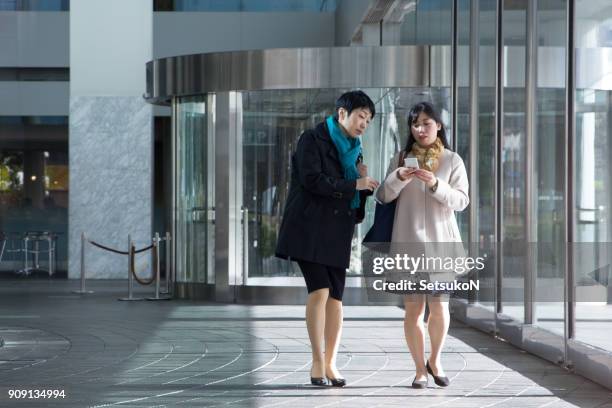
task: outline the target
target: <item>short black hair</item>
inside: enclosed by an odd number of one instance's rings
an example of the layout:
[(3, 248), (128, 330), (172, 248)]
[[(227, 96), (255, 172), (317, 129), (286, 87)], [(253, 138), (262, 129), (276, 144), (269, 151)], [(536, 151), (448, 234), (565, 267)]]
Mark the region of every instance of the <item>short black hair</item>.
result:
[(348, 113), (349, 116), (353, 110), (357, 109), (364, 108), (369, 110), (371, 114), (371, 118), (374, 118), (376, 112), (375, 107), (373, 102), (367, 94), (360, 90), (350, 91), (343, 94), (336, 100), (334, 118), (338, 119), (338, 110), (343, 107)]

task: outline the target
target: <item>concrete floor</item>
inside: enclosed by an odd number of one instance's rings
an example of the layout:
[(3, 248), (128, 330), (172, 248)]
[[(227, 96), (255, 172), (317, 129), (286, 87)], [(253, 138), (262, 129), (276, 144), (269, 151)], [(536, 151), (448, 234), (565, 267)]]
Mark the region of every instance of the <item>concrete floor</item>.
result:
[[(612, 392), (543, 360), (459, 323), (453, 322), (443, 357), (444, 366), (453, 383), (446, 389), (436, 387), (431, 379), (427, 390), (408, 388), (414, 376), (414, 368), (403, 338), (402, 310), (394, 307), (345, 307), (345, 324), (338, 364), (348, 383), (347, 388), (317, 388), (309, 385), (310, 352), (303, 318), (304, 308), (296, 306), (260, 306), (212, 304), (182, 301), (146, 302), (120, 302), (115, 299), (124, 295), (124, 283), (93, 282), (94, 295), (76, 296), (70, 292), (78, 283), (60, 280), (22, 280), (0, 280), (0, 337), (6, 342), (0, 349), (0, 407), (289, 407), (471, 407), (612, 407)], [(10, 399), (8, 391), (15, 390), (65, 390), (65, 399)]]

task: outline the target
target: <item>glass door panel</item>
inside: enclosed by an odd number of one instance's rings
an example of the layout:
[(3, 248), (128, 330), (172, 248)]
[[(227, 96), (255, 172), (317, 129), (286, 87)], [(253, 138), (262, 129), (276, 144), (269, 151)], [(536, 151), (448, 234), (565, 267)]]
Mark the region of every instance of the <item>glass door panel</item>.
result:
[(536, 91), (536, 131), (534, 136), (535, 160), (533, 167), (535, 171), (535, 208), (537, 235), (537, 272), (535, 293), (536, 311), (534, 324), (560, 335), (564, 335), (564, 308), (563, 304), (565, 280), (564, 275), (565, 253), (565, 209), (566, 203), (564, 199), (566, 166), (564, 157), (566, 145), (562, 140), (565, 133), (565, 83), (551, 84), (545, 76), (552, 71), (548, 69), (550, 62), (543, 55), (555, 55), (555, 67), (565, 67), (566, 9), (566, 0), (539, 0), (538, 5), (538, 40), (539, 70), (538, 87)]
[(525, 100), (526, 96), (525, 79), (526, 32), (527, 0), (504, 1), (504, 37), (502, 41), (504, 48), (504, 71), (507, 75), (503, 80), (503, 104), (504, 108), (503, 117), (502, 152), (501, 162), (502, 170), (502, 218), (503, 244), (500, 249), (502, 258), (502, 303), (503, 313), (520, 322), (524, 322), (524, 282), (526, 263), (526, 239), (525, 172), (526, 147), (525, 132), (526, 127), (525, 112)]
[[(242, 92), (242, 176), (243, 214), (247, 215), (247, 228), (243, 228), (243, 260), (248, 270), (243, 273), (249, 278), (302, 276), (296, 264), (274, 257), (277, 236), (289, 188), (292, 155), (299, 137), (303, 131), (314, 126), (332, 113), (336, 98), (349, 89), (315, 89), (309, 90), (258, 91)], [(368, 165), (370, 175), (380, 180), (384, 177), (391, 156), (405, 145), (407, 138), (407, 114), (412, 105), (423, 100), (434, 102), (442, 112), (444, 120), (449, 118), (450, 101), (448, 88), (375, 88), (363, 89), (375, 102), (377, 113), (363, 138), (364, 163)], [(361, 271), (361, 239), (373, 222), (374, 200), (368, 200), (366, 220), (357, 227), (352, 246), (352, 256), (349, 275), (359, 275)]]
[(209, 195), (210, 183), (208, 162), (209, 152), (206, 96), (179, 98), (175, 103), (175, 175), (175, 214), (176, 276), (177, 282), (184, 282), (213, 283), (207, 275), (210, 254), (211, 254), (209, 237), (212, 233), (211, 222), (211, 203)]
[(575, 339), (612, 352), (612, 341), (609, 335), (612, 325), (612, 272), (610, 256), (612, 237), (612, 223), (609, 216), (612, 203), (612, 166), (610, 159), (612, 152), (612, 91), (589, 89), (579, 89), (576, 93), (576, 172), (574, 176), (575, 190), (575, 227), (577, 244), (574, 245), (574, 263), (576, 306)]
[(597, 70), (577, 69), (575, 102), (576, 116), (575, 173), (573, 177), (575, 188), (575, 239), (578, 243), (575, 251), (574, 274), (576, 302), (575, 325), (575, 340), (612, 352), (612, 338), (609, 334), (612, 329), (612, 271), (611, 263), (612, 222), (610, 216), (612, 201), (612, 87), (609, 80), (612, 76), (612, 64), (608, 55), (612, 46), (610, 10), (609, 3), (577, 0), (575, 22), (577, 62), (577, 67), (590, 67), (597, 60)]
[[(478, 243), (476, 248), (471, 249), (478, 253), (471, 255), (485, 258), (485, 269), (474, 274), (481, 284), (480, 290), (474, 293), (475, 300), (482, 306), (492, 312), (495, 307), (495, 287), (496, 255), (494, 251), (496, 239), (495, 234), (495, 171), (496, 164), (495, 121), (496, 96), (495, 92), (496, 60), (495, 44), (496, 36), (496, 26), (490, 22), (495, 20), (496, 0), (479, 0), (479, 12), (478, 48), (479, 60), (477, 92), (478, 106), (478, 126), (476, 184), (472, 189), (477, 189), (476, 193), (477, 201), (470, 204), (477, 206), (476, 239)], [(494, 315), (488, 313), (487, 317), (494, 321)]]

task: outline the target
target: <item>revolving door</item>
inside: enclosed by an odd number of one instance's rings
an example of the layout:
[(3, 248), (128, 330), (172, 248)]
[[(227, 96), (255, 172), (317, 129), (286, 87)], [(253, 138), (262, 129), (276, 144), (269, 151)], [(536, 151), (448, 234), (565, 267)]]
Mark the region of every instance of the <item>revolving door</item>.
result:
[[(173, 208), (174, 256), (179, 296), (228, 301), (266, 303), (301, 303), (305, 297), (303, 281), (295, 264), (274, 257), (276, 239), (289, 188), (291, 156), (301, 133), (319, 123), (332, 113), (336, 98), (345, 91), (358, 88), (367, 93), (376, 104), (376, 116), (362, 138), (364, 159), (372, 176), (380, 180), (384, 177), (390, 158), (405, 144), (408, 131), (406, 120), (409, 108), (418, 101), (431, 101), (441, 110), (445, 123), (451, 125), (450, 64), (450, 46), (389, 46), (371, 47), (284, 49), (209, 54), (166, 58), (148, 63), (148, 100), (154, 103), (171, 105), (173, 124)], [(374, 201), (370, 200), (365, 221), (356, 228), (345, 299), (348, 303), (363, 304), (367, 302), (361, 275), (361, 239), (373, 221)]]

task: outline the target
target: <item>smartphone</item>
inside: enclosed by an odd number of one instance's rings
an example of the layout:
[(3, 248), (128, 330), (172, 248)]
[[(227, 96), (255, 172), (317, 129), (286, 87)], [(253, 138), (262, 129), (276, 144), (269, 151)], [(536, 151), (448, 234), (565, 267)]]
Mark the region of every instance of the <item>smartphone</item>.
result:
[(414, 168), (418, 169), (419, 167), (418, 161), (417, 158), (413, 157), (407, 157), (409, 158), (404, 158), (404, 167), (410, 168)]

